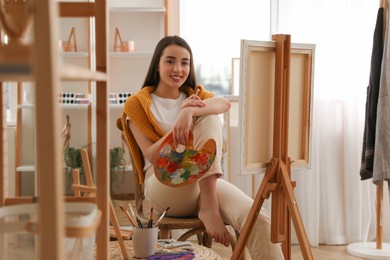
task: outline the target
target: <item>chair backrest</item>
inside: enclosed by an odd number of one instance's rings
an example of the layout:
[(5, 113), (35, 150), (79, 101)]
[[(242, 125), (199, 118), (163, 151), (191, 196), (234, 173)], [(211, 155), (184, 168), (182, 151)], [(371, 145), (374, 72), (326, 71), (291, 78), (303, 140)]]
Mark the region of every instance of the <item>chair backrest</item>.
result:
[[(137, 170), (136, 167), (132, 167), (132, 171), (134, 187), (135, 204), (137, 212), (137, 213), (142, 214), (143, 212), (143, 202), (145, 197), (144, 196), (144, 188), (142, 184), (140, 184), (139, 175), (140, 174)], [(121, 135), (124, 135), (123, 131), (123, 127), (128, 127), (127, 125), (123, 126), (121, 120), (121, 118), (117, 118), (116, 124), (117, 128), (121, 131)], [(134, 159), (131, 153), (128, 145), (127, 140), (125, 142), (128, 149), (129, 155), (131, 160), (131, 164), (135, 166)]]

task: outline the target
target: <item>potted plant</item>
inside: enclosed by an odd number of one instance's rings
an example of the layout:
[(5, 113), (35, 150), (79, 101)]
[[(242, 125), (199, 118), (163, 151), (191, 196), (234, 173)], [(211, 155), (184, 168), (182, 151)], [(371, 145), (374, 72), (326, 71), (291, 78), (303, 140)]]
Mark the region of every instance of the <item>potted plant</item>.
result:
[(65, 194), (68, 195), (73, 195), (72, 185), (73, 183), (73, 179), (72, 170), (75, 169), (79, 169), (80, 173), (80, 182), (81, 184), (85, 184), (85, 176), (83, 164), (82, 162), (81, 151), (82, 148), (68, 147), (67, 146), (64, 150), (64, 161), (65, 167), (64, 165), (65, 179)]
[(118, 193), (123, 193), (121, 186), (125, 181), (126, 177), (125, 173), (125, 169), (126, 163), (124, 154), (126, 153), (122, 147), (114, 147), (110, 149), (110, 191), (111, 195), (114, 195)]

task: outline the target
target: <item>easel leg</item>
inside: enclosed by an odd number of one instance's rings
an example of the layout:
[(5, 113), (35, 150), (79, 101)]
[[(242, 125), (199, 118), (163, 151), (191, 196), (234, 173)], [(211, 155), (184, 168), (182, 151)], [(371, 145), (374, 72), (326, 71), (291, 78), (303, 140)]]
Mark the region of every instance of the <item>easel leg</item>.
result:
[(289, 212), (290, 212), (291, 216), (295, 229), (298, 239), (302, 254), (305, 260), (314, 259), (310, 248), (301, 217), (299, 211), (295, 198), (293, 190), (288, 172), (286, 165), (281, 164), (281, 177), (282, 185)]
[(240, 230), (240, 235), (235, 248), (232, 255), (231, 259), (236, 260), (240, 259), (246, 244), (260, 211), (265, 199), (269, 197), (271, 191), (277, 187), (270, 182), (274, 176), (278, 165), (278, 161), (273, 159), (268, 167), (257, 194), (252, 207), (247, 217), (244, 225), (241, 231)]

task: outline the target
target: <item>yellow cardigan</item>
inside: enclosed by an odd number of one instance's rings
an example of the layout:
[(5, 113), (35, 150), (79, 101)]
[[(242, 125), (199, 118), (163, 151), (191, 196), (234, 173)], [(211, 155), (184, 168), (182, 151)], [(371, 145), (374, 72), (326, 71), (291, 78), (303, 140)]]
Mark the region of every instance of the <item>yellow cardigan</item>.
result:
[[(155, 87), (148, 86), (143, 88), (138, 92), (130, 96), (125, 103), (121, 120), (122, 127), (133, 161), (132, 167), (137, 171), (141, 185), (144, 181), (144, 173), (143, 169), (145, 164), (143, 155), (133, 135), (127, 125), (127, 118), (129, 118), (134, 125), (139, 128), (148, 139), (154, 143), (164, 136), (166, 134), (158, 125), (150, 109), (151, 100), (150, 95), (155, 89)], [(196, 92), (197, 89), (201, 89), (198, 95), (202, 100), (209, 98), (214, 97), (214, 93), (205, 90), (203, 86), (199, 85), (193, 91), (191, 87), (186, 87), (186, 94), (189, 96)]]

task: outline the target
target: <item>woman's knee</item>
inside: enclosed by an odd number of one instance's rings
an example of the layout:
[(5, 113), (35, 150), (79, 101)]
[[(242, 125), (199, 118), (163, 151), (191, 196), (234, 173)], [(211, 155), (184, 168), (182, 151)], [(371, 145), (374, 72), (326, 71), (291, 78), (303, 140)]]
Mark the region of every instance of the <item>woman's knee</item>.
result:
[(208, 115), (202, 116), (196, 118), (194, 124), (194, 129), (199, 128), (206, 127), (210, 129), (210, 125), (211, 126), (215, 128), (222, 128), (221, 120), (217, 114), (212, 114)]
[(218, 148), (221, 148), (222, 140), (222, 125), (220, 119), (218, 115), (206, 115), (208, 116), (203, 116), (196, 119), (194, 125), (193, 129), (194, 139), (195, 137), (194, 143), (195, 147), (202, 145), (209, 139), (214, 139), (216, 142)]

